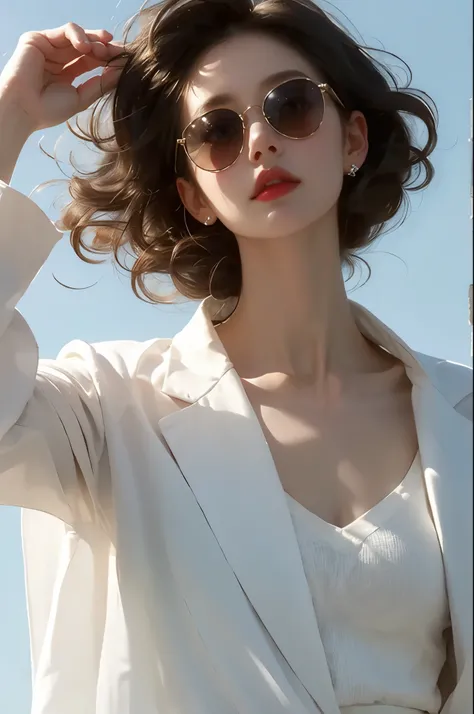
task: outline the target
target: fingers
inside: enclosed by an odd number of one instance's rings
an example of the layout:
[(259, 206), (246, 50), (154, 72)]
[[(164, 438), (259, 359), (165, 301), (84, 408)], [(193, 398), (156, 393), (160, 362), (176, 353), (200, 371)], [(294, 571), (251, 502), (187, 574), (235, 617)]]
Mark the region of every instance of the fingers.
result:
[(67, 25), (49, 30), (25, 33), (23, 38), (38, 47), (44, 55), (46, 61), (64, 65), (84, 54), (90, 54), (100, 59), (108, 60), (109, 56), (107, 47), (113, 37), (111, 33), (105, 30), (85, 30), (72, 22)]
[[(100, 66), (104, 66), (120, 54), (124, 52), (124, 46), (117, 43), (110, 43), (106, 45), (100, 45), (101, 51), (99, 52), (94, 50), (90, 53), (78, 56), (77, 51), (72, 48), (68, 50), (60, 50), (62, 56), (54, 61), (48, 60), (45, 61), (45, 68), (51, 75), (60, 76), (69, 76), (71, 68), (74, 68), (74, 77), (79, 75), (83, 72), (90, 71)], [(83, 71), (78, 71), (79, 66)]]
[(123, 52), (127, 50), (123, 43), (119, 43), (111, 41), (106, 44), (108, 45), (104, 45), (109, 52), (110, 57), (114, 57)]
[(99, 30), (86, 30), (77, 24), (71, 22), (58, 28), (43, 31), (43, 33), (54, 47), (60, 49), (65, 48), (71, 45), (77, 50), (81, 52), (89, 50), (89, 45), (94, 42), (99, 42), (103, 43), (111, 41), (113, 37), (111, 33), (103, 29)]
[(120, 74), (124, 65), (124, 61), (116, 61), (107, 65), (107, 61), (101, 61), (96, 59), (90, 55), (83, 55), (64, 67), (57, 66), (50, 72), (52, 76), (51, 81), (56, 82), (72, 82), (77, 78), (84, 74), (100, 67), (105, 67), (101, 75), (104, 79), (113, 71)]
[(79, 76), (100, 67), (105, 67), (105, 71), (76, 87), (81, 111), (87, 108), (104, 94), (115, 87), (122, 71), (124, 62), (120, 59), (113, 63), (114, 58), (127, 51), (123, 43), (113, 42), (113, 34), (104, 29), (88, 30), (75, 23), (70, 22), (60, 27), (47, 30), (26, 32), (20, 39), (20, 43), (35, 46), (44, 56), (44, 67), (49, 82), (66, 82), (71, 83)]
[(77, 92), (79, 99), (78, 112), (84, 111), (109, 91), (115, 88), (121, 73), (122, 69), (119, 67), (108, 66), (104, 71), (101, 76), (92, 77), (81, 85), (77, 87)]
[(83, 55), (64, 66), (62, 64), (52, 63), (46, 63), (45, 68), (52, 76), (50, 81), (71, 82), (81, 75), (98, 68), (98, 67), (106, 65), (106, 61), (99, 60), (90, 55)]
[(96, 76), (91, 78), (81, 85), (77, 87), (77, 92), (79, 100), (78, 105), (78, 114), (88, 108), (103, 95), (101, 84), (101, 76)]

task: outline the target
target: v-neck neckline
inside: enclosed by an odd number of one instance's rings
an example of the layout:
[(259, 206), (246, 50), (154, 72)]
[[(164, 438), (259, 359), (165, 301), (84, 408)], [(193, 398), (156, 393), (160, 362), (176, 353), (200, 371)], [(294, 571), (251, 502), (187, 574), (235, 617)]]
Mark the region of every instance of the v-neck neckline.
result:
[(400, 483), (389, 493), (363, 514), (345, 526), (339, 527), (322, 518), (308, 509), (286, 492), (287, 501), (290, 511), (298, 514), (310, 525), (317, 528), (321, 535), (333, 536), (339, 534), (350, 540), (361, 543), (378, 529), (382, 523), (381, 516), (385, 519), (390, 516), (400, 500), (408, 497), (407, 488), (419, 465), (419, 452), (418, 450), (408, 471)]

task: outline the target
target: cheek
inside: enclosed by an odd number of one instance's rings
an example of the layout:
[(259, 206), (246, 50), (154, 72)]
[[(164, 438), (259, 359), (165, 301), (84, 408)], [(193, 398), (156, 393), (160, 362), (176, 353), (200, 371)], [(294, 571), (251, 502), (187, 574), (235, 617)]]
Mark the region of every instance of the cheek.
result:
[(336, 201), (342, 188), (343, 176), (343, 150), (339, 136), (334, 136), (333, 132), (321, 133), (320, 135), (316, 134), (306, 142), (302, 142), (295, 148), (293, 165), (296, 172), (309, 187), (312, 194), (317, 202), (331, 203)]
[(315, 175), (326, 176), (333, 176), (338, 173), (342, 173), (343, 159), (343, 149), (340, 136), (333, 129), (328, 127), (325, 132), (322, 128), (305, 142), (301, 142), (296, 148), (298, 153), (298, 157), (304, 167), (311, 170)]
[(200, 171), (197, 177), (199, 185), (204, 195), (221, 220), (232, 219), (242, 211), (242, 202), (246, 197), (250, 190), (248, 183), (248, 170), (245, 178), (242, 172), (237, 164), (235, 164), (228, 169), (221, 172), (213, 173)]
[(198, 189), (201, 201), (206, 203), (213, 209), (218, 212), (219, 210), (219, 204), (222, 204), (221, 190), (218, 183), (217, 177), (219, 174), (208, 172), (193, 166), (191, 170), (194, 182)]

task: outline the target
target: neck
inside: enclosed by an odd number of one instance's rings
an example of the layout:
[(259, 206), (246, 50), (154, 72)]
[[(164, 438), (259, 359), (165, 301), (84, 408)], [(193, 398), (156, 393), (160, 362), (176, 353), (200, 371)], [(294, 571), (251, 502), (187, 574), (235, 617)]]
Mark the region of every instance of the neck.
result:
[(251, 380), (270, 374), (280, 383), (286, 381), (298, 385), (324, 385), (331, 374), (342, 378), (356, 373), (372, 371), (381, 360), (375, 349), (361, 334), (355, 322), (345, 289), (340, 262), (336, 221), (328, 219), (329, 224), (309, 233), (274, 239), (258, 239), (238, 238), (242, 264), (242, 289), (237, 307), (228, 320), (218, 327), (218, 332), (232, 362), (242, 378)]

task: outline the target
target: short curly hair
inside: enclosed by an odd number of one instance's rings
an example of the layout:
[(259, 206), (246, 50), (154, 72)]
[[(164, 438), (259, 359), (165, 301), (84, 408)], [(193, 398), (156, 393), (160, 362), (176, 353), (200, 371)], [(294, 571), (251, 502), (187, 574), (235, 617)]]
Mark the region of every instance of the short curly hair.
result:
[[(173, 294), (201, 300), (210, 294), (219, 299), (240, 296), (242, 277), (240, 256), (236, 237), (219, 221), (207, 227), (185, 214), (176, 186), (175, 147), (181, 132), (180, 105), (192, 69), (205, 51), (238, 33), (261, 32), (283, 41), (307, 58), (341, 98), (348, 112), (360, 110), (368, 123), (369, 150), (365, 163), (355, 178), (345, 179), (338, 202), (340, 262), (349, 266), (352, 276), (358, 252), (374, 241), (395, 216), (407, 217), (408, 192), (425, 188), (435, 173), (429, 157), (437, 143), (437, 109), (432, 99), (422, 91), (411, 88), (411, 71), (405, 88), (401, 88), (393, 74), (311, 0), (165, 0), (138, 13), (140, 28), (136, 38), (125, 44), (121, 58), (125, 65), (116, 89), (95, 105), (87, 128), (74, 133), (100, 150), (100, 161), (95, 171), (78, 173), (68, 180), (71, 202), (63, 208), (59, 223), (63, 230), (70, 230), (72, 248), (85, 262), (98, 262), (83, 253), (112, 254), (120, 265), (119, 252), (124, 246), (133, 253), (134, 263), (130, 270), (132, 287), (137, 296), (153, 302), (172, 302), (172, 296), (158, 296), (146, 286), (147, 275), (167, 274), (176, 288)], [(110, 100), (113, 125), (112, 136), (101, 137), (101, 111)], [(422, 121), (427, 139), (422, 147), (416, 146), (414, 118)], [(190, 172), (184, 152), (179, 152), (178, 173), (189, 178)], [(92, 228), (93, 238), (86, 244), (84, 232)]]

